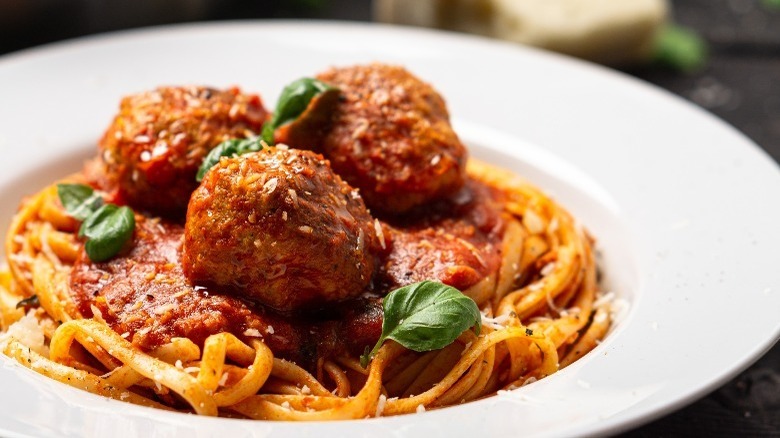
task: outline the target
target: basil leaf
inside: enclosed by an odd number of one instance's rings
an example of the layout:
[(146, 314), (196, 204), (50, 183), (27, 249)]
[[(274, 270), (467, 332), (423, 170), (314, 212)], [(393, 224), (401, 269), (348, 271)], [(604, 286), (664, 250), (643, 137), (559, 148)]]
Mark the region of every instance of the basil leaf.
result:
[(780, 9), (780, 0), (762, 0), (762, 4), (766, 9), (773, 10)]
[(57, 184), (57, 191), (60, 201), (68, 214), (75, 219), (83, 221), (102, 205), (103, 201), (101, 197), (91, 187), (80, 184)]
[(269, 144), (274, 144), (274, 133), (275, 129), (296, 119), (306, 110), (312, 100), (319, 95), (326, 92), (335, 91), (339, 91), (337, 89), (316, 79), (310, 78), (301, 78), (291, 83), (284, 88), (277, 103), (273, 117), (263, 128), (262, 137)]
[(673, 24), (667, 24), (661, 29), (656, 37), (654, 52), (655, 61), (672, 69), (685, 72), (691, 72), (703, 67), (707, 60), (708, 54), (708, 50), (706, 42), (692, 30)]
[[(91, 187), (80, 184), (57, 184), (57, 191), (60, 201), (68, 214), (72, 217), (82, 221), (78, 236), (88, 238), (84, 248), (91, 260), (98, 262), (106, 260), (117, 254), (132, 235), (135, 226), (134, 213), (129, 207), (119, 207), (113, 204), (103, 204), (103, 200)], [(27, 305), (25, 299), (19, 305)]]
[(221, 157), (234, 157), (248, 153), (260, 151), (263, 147), (263, 143), (259, 137), (244, 139), (232, 139), (224, 141), (211, 150), (205, 158), (198, 171), (195, 179), (200, 183), (208, 170), (219, 162)]
[(481, 314), (475, 302), (455, 288), (433, 281), (423, 281), (394, 290), (385, 297), (383, 304), (384, 317), (381, 337), (371, 352), (361, 356), (361, 364), (365, 367), (386, 339), (392, 339), (409, 349), (420, 352), (443, 348), (451, 343), (462, 333), (471, 327), (479, 334), (481, 327)]
[(121, 207), (111, 204), (106, 204), (101, 207), (85, 220), (82, 224), (79, 235), (88, 237), (85, 247), (87, 254), (92, 261), (97, 262), (108, 260), (119, 252), (127, 241), (131, 238), (135, 227), (134, 212), (128, 207)]
[(275, 137), (274, 135), (275, 129), (271, 122), (268, 122), (264, 124), (261, 135), (264, 141), (269, 144), (275, 144)]

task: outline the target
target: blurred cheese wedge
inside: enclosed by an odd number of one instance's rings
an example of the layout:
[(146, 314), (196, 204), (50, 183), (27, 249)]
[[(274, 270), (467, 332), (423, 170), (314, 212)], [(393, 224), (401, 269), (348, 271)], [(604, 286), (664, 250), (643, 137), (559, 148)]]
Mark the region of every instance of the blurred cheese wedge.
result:
[(644, 61), (651, 57), (656, 33), (666, 21), (669, 7), (666, 0), (375, 0), (374, 7), (375, 19), (382, 22), (423, 26), (472, 33), (552, 50), (606, 64), (618, 65)]

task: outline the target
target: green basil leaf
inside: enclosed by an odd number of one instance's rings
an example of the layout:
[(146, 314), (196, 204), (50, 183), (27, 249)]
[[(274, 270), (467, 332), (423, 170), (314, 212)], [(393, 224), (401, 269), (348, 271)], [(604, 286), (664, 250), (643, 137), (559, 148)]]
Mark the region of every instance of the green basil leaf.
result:
[(195, 179), (200, 183), (208, 170), (219, 162), (221, 157), (233, 157), (245, 154), (251, 152), (255, 152), (260, 151), (263, 147), (263, 143), (259, 137), (244, 139), (232, 139), (224, 141), (211, 150), (205, 158), (198, 171)]
[(60, 201), (68, 214), (75, 219), (83, 221), (99, 208), (103, 203), (102, 198), (91, 187), (80, 184), (57, 184), (57, 191)]
[(361, 356), (361, 363), (365, 367), (370, 359), (375, 355), (381, 345), (388, 339), (394, 340), (409, 349), (420, 352), (443, 348), (452, 343), (461, 333), (470, 328), (479, 334), (481, 327), (481, 314), (475, 302), (455, 288), (433, 281), (424, 281), (394, 290), (385, 297), (383, 304), (384, 317), (383, 321), (382, 334), (371, 352)]
[(655, 61), (672, 69), (685, 72), (691, 72), (703, 67), (707, 60), (708, 54), (708, 50), (706, 42), (698, 35), (693, 30), (673, 24), (666, 24), (658, 33), (656, 37), (654, 52)]
[(263, 140), (268, 144), (275, 144), (275, 138), (274, 133), (275, 129), (271, 122), (268, 122), (264, 124), (261, 135)]
[(87, 254), (92, 261), (97, 262), (108, 260), (119, 252), (127, 241), (132, 237), (135, 226), (134, 212), (128, 207), (121, 207), (111, 204), (105, 204), (83, 222), (79, 234), (88, 238), (85, 247)]
[(310, 78), (301, 78), (291, 83), (284, 88), (278, 100), (272, 119), (264, 126), (262, 135), (267, 144), (274, 144), (274, 131), (279, 127), (295, 120), (306, 110), (312, 100), (320, 94), (331, 91), (338, 91), (337, 89), (316, 79)]
[(33, 295), (29, 297), (21, 300), (16, 304), (15, 308), (17, 308), (36, 307), (40, 305), (39, 299), (37, 295)]
[(775, 10), (780, 9), (780, 0), (762, 0), (762, 5), (767, 9), (771, 10)]

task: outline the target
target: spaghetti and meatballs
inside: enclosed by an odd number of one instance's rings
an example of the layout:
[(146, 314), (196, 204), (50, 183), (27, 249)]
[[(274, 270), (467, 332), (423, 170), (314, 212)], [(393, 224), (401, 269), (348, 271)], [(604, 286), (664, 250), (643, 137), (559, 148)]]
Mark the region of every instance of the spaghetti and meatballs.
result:
[[(270, 128), (275, 144), (260, 143), (258, 137), (272, 118), (257, 95), (205, 87), (164, 87), (127, 97), (84, 170), (40, 191), (22, 204), (5, 239), (9, 269), (0, 276), (0, 322), (7, 333), (0, 344), (4, 353), (40, 373), (91, 392), (144, 405), (201, 414), (273, 420), (330, 420), (408, 413), (466, 402), (546, 377), (592, 350), (610, 326), (608, 302), (599, 298), (592, 239), (559, 205), (516, 175), (472, 159), (451, 125), (444, 99), (430, 86), (401, 67), (372, 64), (331, 69), (316, 76), (327, 90), (302, 103), (294, 121)], [(110, 258), (97, 260), (89, 250), (103, 240), (114, 239)], [(223, 147), (225, 141), (257, 141), (253, 148)], [(212, 163), (205, 158), (215, 151), (226, 151)]]

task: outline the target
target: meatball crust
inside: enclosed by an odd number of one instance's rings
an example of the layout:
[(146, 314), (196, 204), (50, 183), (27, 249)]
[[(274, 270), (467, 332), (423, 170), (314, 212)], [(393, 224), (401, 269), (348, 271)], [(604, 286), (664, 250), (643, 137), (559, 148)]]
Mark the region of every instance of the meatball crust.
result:
[(103, 171), (97, 173), (96, 184), (110, 191), (114, 191), (117, 198), (137, 208), (172, 218), (183, 218), (191, 193), (197, 186), (195, 175), (203, 159), (213, 147), (230, 138), (243, 138), (259, 133), (268, 115), (258, 95), (242, 94), (237, 87), (223, 91), (210, 88), (194, 87), (164, 87), (126, 97), (121, 102), (119, 112), (99, 143), (100, 159), (98, 165)]
[(224, 158), (206, 174), (201, 184), (192, 194), (187, 213), (182, 261), (185, 274), (194, 284), (211, 285), (231, 288), (236, 294), (285, 312), (311, 309), (359, 295), (368, 287), (377, 263), (375, 256), (380, 245), (371, 217), (358, 193), (333, 172), (326, 160), (314, 152), (275, 147), (233, 158)]
[(322, 153), (330, 160), (334, 170), (348, 182), (359, 189), (367, 204), (373, 211), (389, 214), (401, 214), (415, 207), (455, 193), (464, 183), (467, 151), (452, 129), (444, 100), (434, 89), (401, 67), (374, 64), (370, 65), (333, 69), (319, 75), (317, 79), (341, 89), (341, 98), (333, 114), (332, 126), (322, 141)]

